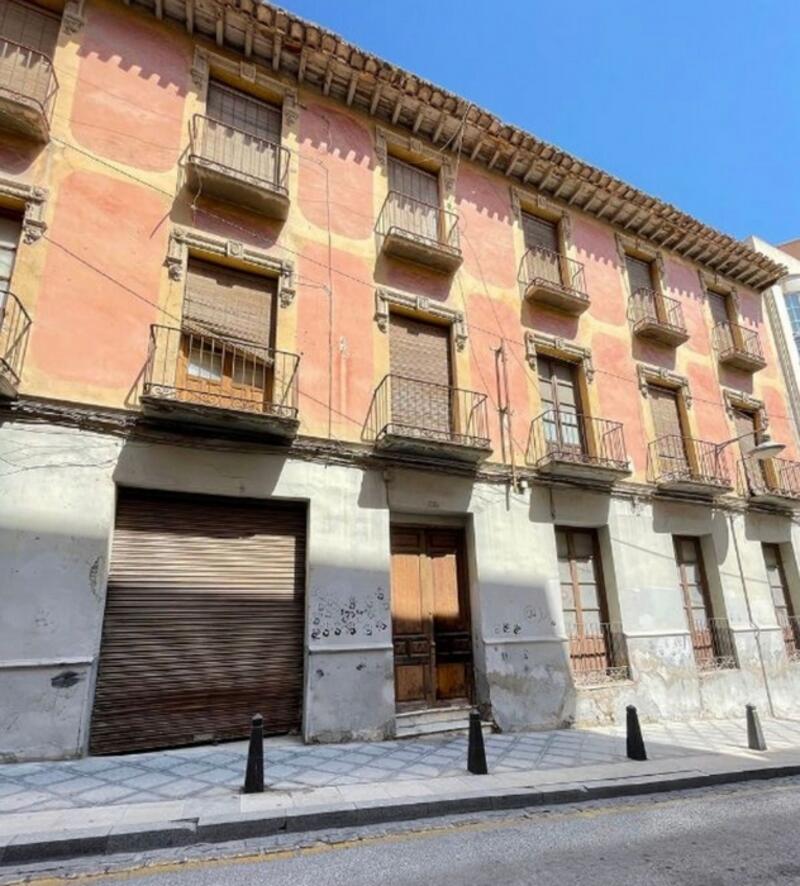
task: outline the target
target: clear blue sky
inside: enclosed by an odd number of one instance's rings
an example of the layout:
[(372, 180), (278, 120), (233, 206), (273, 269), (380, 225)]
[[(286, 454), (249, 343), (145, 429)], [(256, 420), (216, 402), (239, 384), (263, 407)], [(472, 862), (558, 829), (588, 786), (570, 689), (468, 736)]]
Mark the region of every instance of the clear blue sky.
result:
[(738, 238), (755, 233), (776, 244), (800, 236), (800, 0), (593, 0), (496, 0), (487, 3), (474, 0), (284, 0), (282, 5), (337, 32), (363, 48), (451, 90), (518, 125)]

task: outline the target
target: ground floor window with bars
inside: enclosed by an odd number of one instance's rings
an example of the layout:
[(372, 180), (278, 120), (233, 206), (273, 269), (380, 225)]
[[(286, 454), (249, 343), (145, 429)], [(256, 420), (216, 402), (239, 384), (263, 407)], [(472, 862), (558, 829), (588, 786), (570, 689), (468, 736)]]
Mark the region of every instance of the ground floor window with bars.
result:
[(712, 670), (738, 667), (732, 635), (727, 619), (716, 615), (707, 576), (700, 539), (696, 537), (674, 536), (674, 544), (685, 613), (696, 663), (700, 670)]
[(629, 671), (621, 625), (609, 620), (608, 603), (603, 582), (597, 533), (593, 530), (558, 527), (556, 531), (556, 539), (564, 621), (569, 644), (571, 667), (576, 684), (581, 685), (600, 683), (629, 678)]
[(782, 631), (786, 653), (790, 661), (800, 662), (800, 623), (795, 613), (794, 602), (790, 592), (779, 544), (765, 543), (762, 545), (769, 583), (776, 614), (777, 621)]

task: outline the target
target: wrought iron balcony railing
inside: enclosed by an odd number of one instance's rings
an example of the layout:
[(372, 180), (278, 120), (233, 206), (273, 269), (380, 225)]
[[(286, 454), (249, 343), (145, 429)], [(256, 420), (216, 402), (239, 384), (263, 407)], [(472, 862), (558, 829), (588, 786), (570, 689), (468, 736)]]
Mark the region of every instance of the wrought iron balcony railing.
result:
[(396, 374), (387, 374), (374, 392), (364, 431), (364, 438), (379, 445), (401, 444), (395, 448), (417, 448), (402, 445), (402, 441), (416, 441), (428, 447), (432, 444), (447, 447), (451, 452), (461, 448), (483, 452), (489, 452), (490, 444), (485, 394), (452, 387)]
[(652, 289), (640, 288), (632, 293), (629, 303), (629, 316), (634, 334), (661, 341), (666, 344), (679, 344), (687, 340), (689, 336), (680, 302)]
[(648, 447), (647, 474), (649, 482), (662, 486), (684, 489), (691, 492), (696, 487), (705, 487), (710, 490), (727, 491), (731, 489), (730, 474), (726, 453), (711, 442), (677, 435), (665, 435), (651, 442)]
[(378, 217), (376, 230), (381, 239), (384, 250), (399, 257), (429, 264), (442, 270), (455, 270), (462, 262), (457, 213), (442, 208), (408, 196), (401, 192), (392, 190), (388, 194)]
[(785, 651), (790, 661), (795, 662), (800, 662), (800, 620), (797, 616), (789, 615), (782, 610), (778, 619), (783, 635)]
[(690, 633), (695, 660), (699, 670), (731, 669), (738, 667), (733, 634), (726, 618), (708, 618), (701, 624), (694, 624), (690, 629)]
[(537, 469), (554, 471), (560, 464), (565, 473), (575, 473), (572, 468), (579, 468), (578, 473), (592, 475), (592, 469), (602, 472), (627, 473), (629, 470), (622, 423), (561, 410), (549, 409), (532, 420), (526, 461)]
[(713, 330), (713, 340), (720, 362), (744, 370), (755, 370), (765, 367), (766, 363), (760, 338), (757, 332), (740, 324), (724, 321), (717, 324)]
[(290, 156), (288, 149), (270, 140), (206, 116), (196, 114), (192, 119), (190, 126), (190, 150), (188, 158), (190, 181), (196, 180), (202, 191), (220, 199), (241, 204), (279, 218), (285, 218), (288, 212), (288, 179)]
[(596, 622), (592, 624), (584, 624), (582, 628), (574, 628), (568, 631), (569, 641), (570, 664), (574, 682), (578, 685), (594, 685), (602, 683), (630, 679), (630, 672), (625, 641), (620, 624)]
[(0, 101), (2, 116), (14, 130), (28, 132), (46, 140), (49, 130), (58, 84), (51, 59), (43, 53), (19, 43), (0, 37)]
[(756, 500), (767, 502), (797, 502), (800, 506), (800, 462), (778, 458), (760, 461), (752, 457), (746, 457), (739, 463), (740, 491)]
[(0, 292), (0, 396), (12, 397), (16, 395), (21, 375), (29, 333), (32, 324), (30, 316), (14, 294)]
[(297, 419), (297, 374), (300, 356), (240, 340), (235, 340), (194, 330), (155, 325), (151, 329), (148, 358), (144, 375), (143, 398), (221, 411), (236, 412), (291, 421)]
[(578, 314), (587, 309), (590, 301), (586, 288), (583, 264), (566, 256), (543, 247), (534, 247), (527, 250), (523, 258), (520, 270), (520, 275), (525, 291), (526, 298), (545, 303), (571, 314)]

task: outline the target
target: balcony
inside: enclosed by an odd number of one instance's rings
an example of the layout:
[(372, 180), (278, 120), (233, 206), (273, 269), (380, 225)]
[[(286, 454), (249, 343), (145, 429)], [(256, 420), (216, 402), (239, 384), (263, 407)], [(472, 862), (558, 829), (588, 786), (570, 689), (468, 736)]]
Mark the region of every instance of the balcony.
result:
[(31, 326), (31, 320), (28, 314), (17, 298), (11, 293), (0, 293), (0, 399), (12, 399), (17, 396), (28, 337)]
[(777, 458), (762, 461), (749, 457), (742, 460), (739, 466), (740, 487), (743, 494), (748, 495), (750, 502), (786, 510), (800, 508), (800, 462)]
[(528, 250), (523, 258), (519, 274), (524, 287), (525, 298), (532, 302), (547, 305), (569, 315), (579, 315), (589, 307), (590, 301), (585, 285), (584, 268), (581, 263), (543, 247), (535, 247)]
[(0, 129), (27, 137), (39, 142), (48, 142), (50, 135), (50, 124), (58, 86), (52, 60), (40, 52), (4, 38), (0, 38)]
[(558, 478), (592, 480), (608, 485), (631, 473), (626, 452), (622, 423), (551, 409), (532, 420), (526, 461), (541, 473)]
[(632, 293), (629, 303), (629, 319), (632, 325), (632, 330), (635, 335), (675, 347), (687, 341), (689, 337), (680, 302), (653, 290), (645, 288), (639, 288)]
[(696, 665), (700, 671), (711, 671), (727, 669), (734, 669), (738, 667), (733, 636), (727, 620), (723, 618), (709, 618), (700, 623), (691, 625), (690, 633)]
[(292, 438), (297, 432), (297, 382), (298, 356), (246, 342), (179, 328), (152, 325), (141, 399), (144, 414), (150, 417), (183, 424), (257, 433), (282, 438)]
[(574, 683), (578, 686), (592, 686), (630, 679), (630, 675), (624, 637), (620, 624), (610, 623), (595, 623), (568, 631), (570, 662), (570, 666)]
[(757, 371), (766, 367), (766, 361), (764, 357), (759, 335), (754, 331), (742, 325), (723, 321), (715, 326), (713, 332), (713, 339), (720, 363), (729, 367), (751, 372)]
[(381, 250), (385, 254), (421, 264), (445, 273), (452, 273), (459, 268), (463, 260), (460, 244), (457, 213), (444, 210), (440, 207), (417, 200), (397, 191), (390, 191), (379, 214), (376, 230), (381, 242)]
[(732, 491), (727, 460), (724, 452), (719, 451), (714, 443), (676, 435), (666, 435), (650, 443), (648, 447), (647, 470), (648, 481), (657, 485), (659, 490), (680, 493), (700, 498), (707, 499)]
[(271, 218), (286, 220), (289, 207), (288, 176), (290, 151), (280, 145), (242, 130), (201, 115), (194, 115), (190, 127), (190, 151), (187, 160), (187, 181), (193, 191), (225, 202), (244, 207)]
[(444, 458), (474, 464), (486, 458), (491, 453), (485, 394), (460, 389), (390, 373), (382, 381), (374, 393), (363, 435), (365, 439), (375, 444), (376, 448), (386, 451)]
[(784, 645), (787, 656), (790, 662), (800, 662), (800, 619), (796, 616), (789, 615), (783, 610), (780, 611), (778, 621), (783, 633)]

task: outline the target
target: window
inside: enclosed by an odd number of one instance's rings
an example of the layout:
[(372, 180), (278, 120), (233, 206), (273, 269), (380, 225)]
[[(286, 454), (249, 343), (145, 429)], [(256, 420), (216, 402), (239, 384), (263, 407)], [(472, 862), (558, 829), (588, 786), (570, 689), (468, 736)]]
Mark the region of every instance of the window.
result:
[(21, 223), (19, 219), (11, 215), (0, 214), (0, 294), (10, 291), (11, 280), (16, 254), (21, 232)]
[(658, 460), (660, 476), (666, 477), (684, 475), (689, 467), (689, 461), (684, 434), (677, 391), (655, 385), (648, 385), (648, 392), (655, 433), (654, 443)]
[(631, 295), (642, 289), (649, 291), (653, 291), (655, 287), (653, 283), (652, 262), (643, 260), (626, 254), (625, 260)]
[(563, 612), (566, 632), (569, 638), (571, 666), (577, 682), (591, 682), (612, 677), (627, 677), (628, 673), (619, 629), (609, 623), (606, 595), (604, 590), (597, 535), (594, 530), (557, 527), (555, 531)]
[(391, 225), (426, 240), (438, 242), (440, 238), (439, 233), (440, 207), (438, 175), (404, 162), (394, 157), (388, 158), (389, 191), (393, 195)]
[(686, 619), (692, 642), (695, 659), (699, 668), (706, 670), (710, 669), (736, 666), (732, 640), (726, 619), (715, 617), (699, 538), (675, 535), (674, 544)]
[(537, 360), (537, 366), (545, 440), (549, 447), (563, 452), (570, 449), (579, 452), (584, 452), (586, 447), (582, 432), (580, 416), (580, 397), (577, 382), (577, 371), (575, 365), (548, 357), (540, 356)]
[(219, 122), (253, 136), (277, 144), (281, 142), (281, 110), (273, 105), (215, 81), (211, 81), (208, 88), (207, 105), (207, 115)]
[(562, 263), (560, 254), (558, 227), (557, 223), (522, 211), (521, 218), (526, 252), (527, 280), (541, 279), (551, 283), (562, 284)]
[[(60, 19), (49, 11), (15, 0), (0, 0), (0, 37), (20, 46), (41, 53), (51, 60), (56, 46), (60, 25)], [(0, 63), (0, 77), (11, 59), (8, 53), (3, 53)]]
[(762, 546), (769, 584), (776, 613), (777, 622), (782, 629), (785, 647), (788, 657), (794, 661), (800, 660), (800, 625), (795, 614), (783, 564), (779, 545), (766, 543)]
[(785, 299), (785, 303), (789, 319), (793, 337), (798, 348), (800, 351), (800, 292), (796, 292), (786, 294)]

